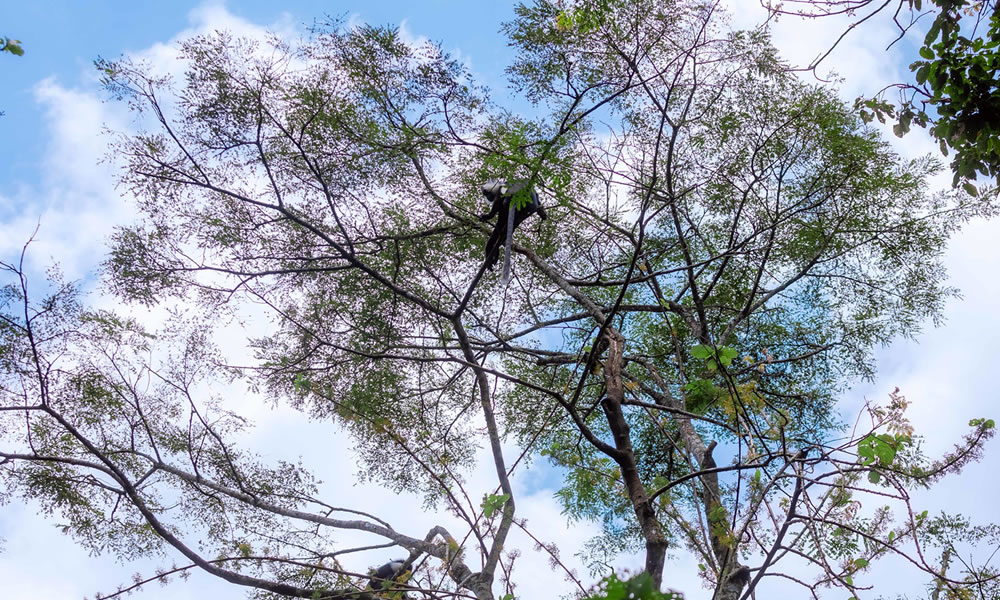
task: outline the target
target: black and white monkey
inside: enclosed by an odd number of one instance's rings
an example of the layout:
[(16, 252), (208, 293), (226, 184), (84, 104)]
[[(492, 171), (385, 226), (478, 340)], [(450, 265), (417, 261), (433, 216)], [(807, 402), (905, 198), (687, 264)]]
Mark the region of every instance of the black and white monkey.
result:
[(530, 215), (537, 212), (542, 221), (548, 217), (534, 189), (528, 190), (529, 194), (525, 201), (511, 212), (512, 199), (525, 189), (527, 182), (523, 181), (510, 182), (497, 179), (486, 182), (482, 187), (482, 193), (491, 203), (490, 212), (479, 216), (480, 220), (485, 221), (498, 215), (497, 222), (486, 244), (485, 251), (485, 267), (491, 270), (499, 259), (501, 244), (505, 250), (502, 280), (509, 280), (511, 247), (513, 231)]
[(388, 586), (389, 582), (400, 574), (405, 564), (405, 560), (396, 559), (382, 565), (375, 570), (370, 579), (369, 584), (370, 589), (381, 590)]

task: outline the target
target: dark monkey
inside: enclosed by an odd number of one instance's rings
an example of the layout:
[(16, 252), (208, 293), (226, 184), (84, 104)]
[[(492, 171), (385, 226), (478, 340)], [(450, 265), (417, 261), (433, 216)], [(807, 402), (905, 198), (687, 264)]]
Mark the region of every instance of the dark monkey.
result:
[(492, 180), (482, 185), (482, 193), (492, 204), (489, 212), (479, 216), (480, 220), (485, 221), (498, 214), (497, 222), (486, 244), (485, 251), (485, 268), (492, 269), (499, 259), (501, 246), (505, 246), (505, 255), (503, 277), (505, 281), (509, 278), (510, 266), (510, 250), (513, 231), (528, 217), (536, 211), (542, 220), (546, 219), (547, 215), (534, 190), (529, 190), (530, 194), (525, 203), (515, 209), (512, 215), (510, 210), (512, 199), (528, 185), (526, 181), (508, 182), (497, 180)]
[(751, 580), (751, 572), (750, 568), (744, 565), (741, 565), (731, 573), (728, 578), (729, 583), (737, 586), (741, 589), (749, 584)]
[(369, 588), (376, 590), (380, 590), (388, 587), (390, 581), (399, 575), (406, 561), (397, 559), (384, 564), (377, 568), (374, 572), (369, 582)]

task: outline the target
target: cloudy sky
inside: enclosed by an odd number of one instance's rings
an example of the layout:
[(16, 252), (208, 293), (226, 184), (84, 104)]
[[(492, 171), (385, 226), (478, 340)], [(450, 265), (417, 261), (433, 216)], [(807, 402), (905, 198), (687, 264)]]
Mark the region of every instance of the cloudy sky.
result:
[[(5, 4), (0, 10), (0, 35), (19, 38), (27, 51), (24, 57), (0, 56), (0, 109), (6, 113), (0, 120), (0, 259), (12, 260), (36, 227), (40, 227), (30, 257), (33, 274), (58, 261), (67, 277), (91, 284), (112, 226), (130, 220), (133, 208), (114, 188), (112, 167), (103, 161), (106, 141), (101, 128), (128, 128), (130, 119), (119, 105), (104, 102), (91, 62), (99, 56), (139, 55), (169, 68), (179, 40), (197, 33), (223, 29), (255, 36), (270, 31), (294, 37), (315, 18), (336, 14), (373, 23), (399, 25), (407, 36), (435, 40), (463, 59), (478, 79), (506, 98), (503, 70), (511, 54), (497, 28), (512, 15), (512, 4), (435, 0), (420, 2), (273, 1), (189, 2), (37, 1)], [(901, 340), (878, 351), (880, 372), (876, 383), (860, 384), (842, 399), (844, 414), (855, 415), (864, 400), (880, 401), (897, 385), (913, 404), (909, 415), (918, 432), (930, 436), (924, 447), (931, 453), (945, 450), (965, 431), (970, 417), (997, 417), (992, 351), (1000, 344), (1000, 320), (995, 316), (1000, 290), (1000, 262), (994, 249), (1000, 234), (1000, 222), (971, 224), (952, 242), (946, 258), (954, 285), (962, 290), (963, 298), (948, 304), (946, 325), (936, 330), (929, 325), (917, 340)], [(0, 507), (0, 596), (14, 600), (78, 598), (112, 590), (137, 572), (150, 573), (157, 563), (119, 563), (111, 556), (90, 557), (61, 535), (53, 520), (36, 515), (36, 506), (15, 504)], [(333, 451), (349, 442), (332, 436), (328, 428), (259, 400), (245, 404), (259, 426), (246, 440), (267, 460), (304, 458), (323, 477), (326, 497), (362, 499), (367, 510), (422, 531), (437, 523), (440, 517), (416, 512), (420, 499), (400, 498), (354, 482), (351, 453)], [(841, 92), (848, 100), (902, 78), (914, 50), (905, 39), (887, 54), (884, 47), (895, 37), (889, 25), (875, 23), (846, 40), (820, 70), (842, 76)], [(579, 566), (570, 554), (596, 530), (586, 523), (568, 527), (552, 497), (552, 475), (538, 462), (517, 482), (518, 510), (543, 540), (560, 542), (565, 560)], [(982, 521), (992, 517), (1000, 450), (993, 443), (989, 458), (920, 500), (917, 508), (962, 512)], [(775, 41), (788, 57), (804, 64), (824, 50), (841, 29), (835, 23), (807, 23), (784, 17), (774, 27)], [(140, 598), (243, 598), (245, 592), (202, 575), (162, 588), (151, 586), (140, 592)], [(550, 573), (545, 559), (519, 538), (527, 553), (519, 562), (522, 597), (549, 597), (568, 588)], [(665, 580), (694, 600), (708, 596), (693, 577), (693, 565), (680, 560), (668, 566)], [(756, 0), (734, 0), (734, 23), (748, 27), (764, 18)], [(936, 146), (918, 132), (895, 144), (904, 157), (936, 152)], [(919, 590), (919, 581), (901, 584), (890, 574), (878, 578), (880, 592), (888, 595)], [(492, 487), (488, 472), (472, 486)], [(640, 565), (624, 556), (621, 565)]]

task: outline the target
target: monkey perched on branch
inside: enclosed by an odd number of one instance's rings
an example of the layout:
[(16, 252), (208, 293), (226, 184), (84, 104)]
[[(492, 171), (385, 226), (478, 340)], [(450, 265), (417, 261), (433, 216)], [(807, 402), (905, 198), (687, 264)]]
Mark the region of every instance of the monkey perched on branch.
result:
[(403, 559), (396, 559), (382, 565), (373, 571), (369, 584), (370, 589), (379, 590), (390, 587), (392, 580), (403, 571), (406, 561)]
[(480, 220), (485, 221), (498, 214), (497, 222), (486, 244), (485, 251), (485, 268), (492, 269), (498, 260), (501, 244), (505, 245), (505, 254), (502, 279), (505, 283), (510, 277), (510, 257), (513, 231), (528, 217), (536, 211), (542, 220), (546, 219), (547, 215), (534, 190), (526, 188), (528, 183), (524, 181), (509, 182), (500, 180), (492, 180), (482, 185), (482, 193), (491, 203), (491, 211), (479, 216)]

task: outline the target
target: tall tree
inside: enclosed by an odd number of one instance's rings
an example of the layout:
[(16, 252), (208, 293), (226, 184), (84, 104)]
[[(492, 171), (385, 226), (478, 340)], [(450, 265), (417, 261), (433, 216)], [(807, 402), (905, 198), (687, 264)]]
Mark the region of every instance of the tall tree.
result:
[[(504, 552), (511, 528), (520, 527), (510, 476), (527, 455), (544, 455), (566, 473), (560, 497), (570, 517), (600, 520), (605, 532), (585, 549), (595, 566), (624, 549), (643, 553), (646, 592), (662, 587), (667, 551), (690, 551), (719, 599), (747, 598), (766, 577), (788, 576), (811, 590), (833, 585), (856, 595), (868, 566), (887, 554), (901, 555), (950, 592), (990, 583), (991, 572), (971, 566), (962, 580), (923, 552), (958, 530), (993, 535), (958, 519), (932, 519), (911, 504), (910, 493), (977, 458), (994, 422), (981, 419), (955, 452), (935, 462), (918, 451), (898, 392), (849, 430), (835, 414), (837, 393), (874, 373), (871, 349), (938, 317), (949, 290), (939, 258), (947, 238), (966, 219), (991, 212), (990, 205), (956, 192), (930, 194), (925, 182), (939, 167), (931, 158), (905, 162), (826, 88), (806, 86), (784, 70), (764, 34), (727, 31), (714, 5), (666, 0), (604, 1), (570, 7), (542, 1), (520, 8), (505, 32), (519, 54), (509, 70), (514, 87), (535, 105), (532, 119), (495, 105), (458, 62), (433, 45), (408, 46), (393, 29), (329, 23), (304, 42), (261, 45), (224, 34), (196, 37), (181, 45), (188, 69), (180, 87), (127, 60), (100, 63), (109, 90), (147, 118), (144, 133), (119, 135), (113, 148), (143, 219), (117, 232), (107, 266), (108, 282), (123, 299), (149, 305), (184, 297), (212, 316), (244, 300), (268, 307), (278, 324), (270, 335), (251, 342), (259, 361), (239, 371), (265, 392), (352, 433), (369, 476), (396, 490), (421, 491), (464, 521), (465, 530), (400, 531), (382, 518), (320, 499), (309, 473), (297, 465), (263, 466), (231, 441), (239, 416), (198, 395), (202, 383), (227, 373), (204, 323), (179, 322), (153, 340), (134, 320), (80, 309), (69, 287), (33, 302), (21, 267), (11, 262), (2, 319), (4, 478), (12, 488), (67, 516), (70, 531), (94, 548), (133, 552), (172, 546), (195, 568), (282, 597), (364, 598), (383, 593), (340, 565), (336, 531), (362, 530), (410, 553), (394, 586), (427, 597), (513, 593), (508, 576), (516, 555)], [(514, 238), (514, 278), (506, 284), (484, 267), (481, 183), (496, 178), (526, 181), (548, 208), (548, 221), (525, 221)], [(478, 504), (469, 497), (462, 473), (473, 465), (478, 435), (491, 451), (497, 486)], [(155, 363), (146, 351), (154, 343), (175, 349)], [(861, 510), (866, 495), (886, 508)]]

